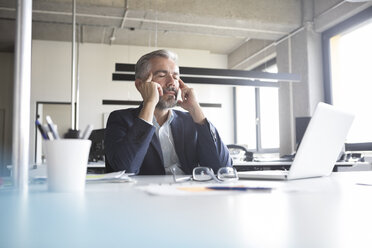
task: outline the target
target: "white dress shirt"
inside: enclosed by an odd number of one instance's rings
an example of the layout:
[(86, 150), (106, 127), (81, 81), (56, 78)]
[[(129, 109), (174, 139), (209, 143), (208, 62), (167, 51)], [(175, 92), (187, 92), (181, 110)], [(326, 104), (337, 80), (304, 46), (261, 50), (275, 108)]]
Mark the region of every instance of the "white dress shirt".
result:
[(155, 117), (154, 115), (153, 122), (154, 127), (155, 126), (156, 130), (156, 134), (160, 142), (163, 158), (164, 162), (165, 172), (167, 175), (172, 174), (171, 172), (171, 168), (175, 168), (175, 173), (179, 175), (181, 175), (185, 174), (182, 170), (179, 161), (178, 157), (176, 153), (175, 148), (172, 132), (170, 124), (172, 121), (174, 117), (173, 112), (174, 111), (170, 110), (166, 121), (161, 127), (157, 122)]

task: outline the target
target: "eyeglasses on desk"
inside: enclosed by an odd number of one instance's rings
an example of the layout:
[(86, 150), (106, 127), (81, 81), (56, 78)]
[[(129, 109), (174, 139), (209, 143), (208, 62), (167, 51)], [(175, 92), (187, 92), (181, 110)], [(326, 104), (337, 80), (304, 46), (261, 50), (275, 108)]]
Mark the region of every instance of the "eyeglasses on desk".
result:
[(236, 181), (239, 179), (238, 174), (235, 168), (233, 167), (221, 167), (218, 171), (216, 176), (211, 168), (207, 167), (195, 167), (193, 170), (192, 176), (182, 177), (177, 178), (175, 171), (175, 168), (171, 168), (171, 172), (173, 176), (173, 179), (175, 183), (184, 182), (193, 180), (194, 181), (198, 181), (200, 182), (213, 180), (217, 182)]

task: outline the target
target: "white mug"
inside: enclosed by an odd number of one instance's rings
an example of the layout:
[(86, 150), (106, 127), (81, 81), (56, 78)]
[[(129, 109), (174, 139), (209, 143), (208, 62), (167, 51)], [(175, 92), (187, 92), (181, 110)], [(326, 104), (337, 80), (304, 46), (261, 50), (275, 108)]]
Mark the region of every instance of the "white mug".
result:
[(91, 140), (77, 139), (59, 139), (55, 140), (51, 140), (45, 141), (46, 155), (48, 186), (49, 191), (65, 192), (68, 191), (84, 191), (85, 187), (85, 184), (87, 168), (89, 152), (91, 144)]

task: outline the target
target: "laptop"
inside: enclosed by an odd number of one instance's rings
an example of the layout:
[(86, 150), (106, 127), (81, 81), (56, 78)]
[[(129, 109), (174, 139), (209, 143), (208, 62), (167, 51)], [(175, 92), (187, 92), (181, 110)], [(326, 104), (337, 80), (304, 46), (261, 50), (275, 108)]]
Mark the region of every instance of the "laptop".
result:
[(239, 178), (242, 179), (265, 179), (288, 180), (307, 178), (326, 176), (330, 175), (344, 144), (345, 140), (354, 118), (353, 114), (345, 112), (331, 105), (320, 102), (317, 106), (315, 111), (309, 123), (295, 157), (288, 171), (278, 170), (250, 171), (238, 172)]

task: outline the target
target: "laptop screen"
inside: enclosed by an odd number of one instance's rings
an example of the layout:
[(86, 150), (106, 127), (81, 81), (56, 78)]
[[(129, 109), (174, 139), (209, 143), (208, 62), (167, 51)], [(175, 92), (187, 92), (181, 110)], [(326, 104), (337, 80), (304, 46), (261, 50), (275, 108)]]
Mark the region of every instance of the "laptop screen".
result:
[(296, 117), (295, 121), (296, 133), (296, 150), (297, 150), (300, 144), (305, 132), (310, 121), (311, 117)]

